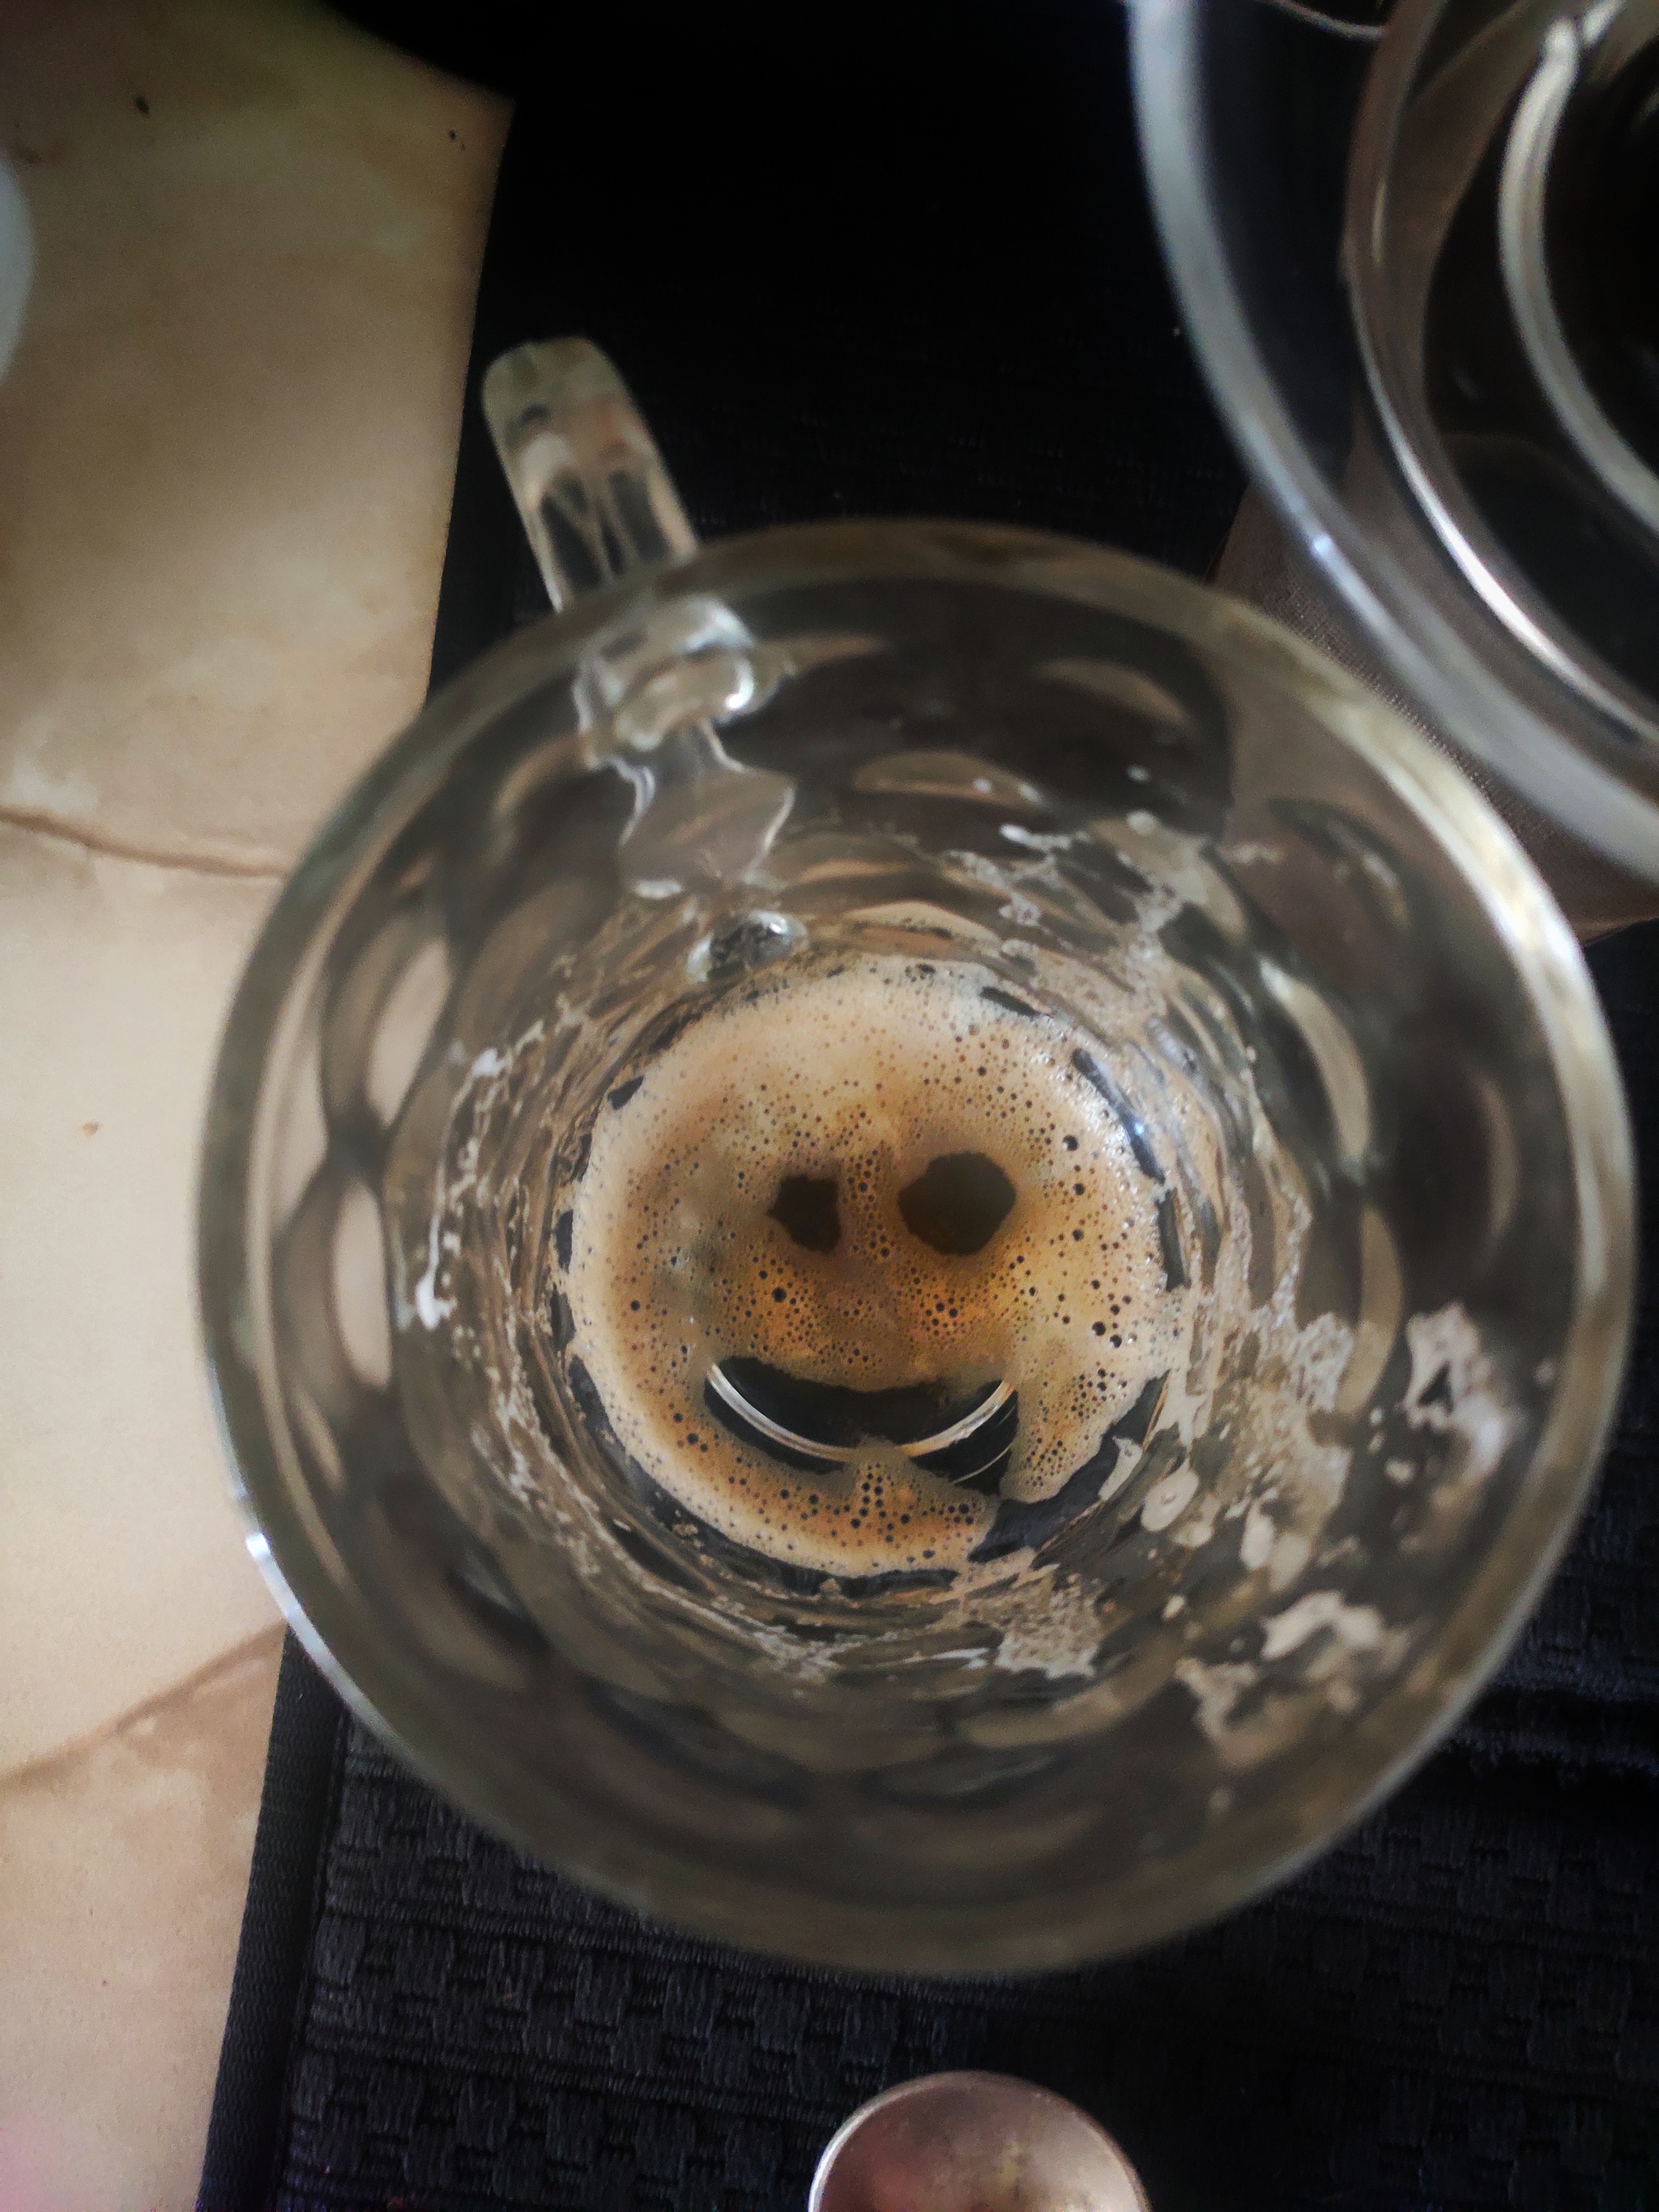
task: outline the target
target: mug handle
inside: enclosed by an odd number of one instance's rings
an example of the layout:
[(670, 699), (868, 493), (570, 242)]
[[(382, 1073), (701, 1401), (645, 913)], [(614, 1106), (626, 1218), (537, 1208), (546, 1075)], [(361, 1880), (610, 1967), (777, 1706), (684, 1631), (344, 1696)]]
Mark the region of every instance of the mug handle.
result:
[[(586, 722), (604, 732), (602, 759), (633, 787), (634, 808), (616, 855), (622, 882), (641, 896), (662, 899), (740, 886), (762, 868), (795, 798), (789, 777), (732, 760), (718, 735), (720, 721), (747, 708), (760, 691), (752, 639), (734, 614), (712, 596), (694, 594), (654, 609), (617, 636), (591, 640), (577, 681)], [(554, 610), (628, 576), (690, 557), (699, 544), (652, 437), (614, 367), (599, 349), (581, 337), (527, 343), (495, 360), (483, 378), (481, 398), (496, 449)]]
[(586, 338), (568, 337), (524, 344), (492, 362), (483, 380), (481, 400), (496, 449), (554, 610), (640, 568), (689, 556), (699, 545), (658, 449), (619, 375), (606, 356)]

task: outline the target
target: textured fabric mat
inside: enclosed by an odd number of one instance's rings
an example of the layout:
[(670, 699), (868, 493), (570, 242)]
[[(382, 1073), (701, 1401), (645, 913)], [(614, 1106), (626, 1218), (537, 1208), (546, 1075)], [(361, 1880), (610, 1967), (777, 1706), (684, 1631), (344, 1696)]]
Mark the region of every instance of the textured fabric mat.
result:
[[(930, 1984), (800, 1971), (690, 1940), (584, 1897), (455, 1816), (353, 1724), (292, 1645), (286, 1659), (201, 2197), (204, 2212), (479, 2212), (497, 2205), (773, 2212), (799, 2206), (817, 2149), (848, 2110), (885, 2084), (943, 2066), (988, 2065), (1049, 2083), (1097, 2112), (1139, 2164), (1158, 2212), (1502, 2206), (1659, 2212), (1659, 1324), (1649, 1299), (1620, 1430), (1595, 1509), (1529, 1635), (1452, 1744), (1356, 1837), (1293, 1886), (1214, 1929), (1126, 1964), (1024, 1983)], [(525, 69), (484, 268), (434, 657), (435, 680), (544, 604), (476, 410), (477, 374), (520, 338), (582, 330), (611, 351), (641, 401), (697, 526), (708, 533), (842, 512), (959, 514), (1050, 525), (1205, 570), (1236, 508), (1240, 481), (1181, 341), (1144, 208), (1115, 7), (1073, 0), (873, 7), (570, 24)], [(1633, 1094), (1645, 1162), (1644, 1247), (1659, 1245), (1659, 927), (1602, 945), (1593, 960)]]

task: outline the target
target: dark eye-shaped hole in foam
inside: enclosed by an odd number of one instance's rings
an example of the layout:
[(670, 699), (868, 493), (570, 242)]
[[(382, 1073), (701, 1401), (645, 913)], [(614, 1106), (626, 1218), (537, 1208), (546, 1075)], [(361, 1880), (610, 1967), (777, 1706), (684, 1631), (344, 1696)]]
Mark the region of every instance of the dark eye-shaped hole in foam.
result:
[(832, 1252), (839, 1241), (840, 1231), (836, 1182), (833, 1180), (792, 1175), (781, 1180), (770, 1214), (799, 1247), (819, 1253)]
[(924, 1172), (898, 1194), (899, 1212), (910, 1232), (930, 1248), (945, 1255), (967, 1256), (981, 1251), (1007, 1218), (1017, 1195), (1013, 1184), (996, 1163), (981, 1152), (947, 1153), (932, 1162)]
[(703, 1389), (706, 1409), (733, 1437), (801, 1472), (817, 1472), (854, 1458), (872, 1440), (895, 1444), (918, 1465), (957, 1485), (994, 1495), (1018, 1431), (1018, 1395), (1004, 1382), (981, 1382), (964, 1389), (932, 1383), (879, 1391), (863, 1391), (803, 1379), (756, 1358), (735, 1356), (711, 1370)]

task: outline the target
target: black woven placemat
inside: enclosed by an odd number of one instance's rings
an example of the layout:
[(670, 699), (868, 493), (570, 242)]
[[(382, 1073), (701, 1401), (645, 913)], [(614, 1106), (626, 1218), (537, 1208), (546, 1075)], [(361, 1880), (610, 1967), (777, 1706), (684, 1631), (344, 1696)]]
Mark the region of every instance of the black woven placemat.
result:
[[(294, 1646), (287, 1652), (200, 2200), (204, 2212), (479, 2212), (499, 2205), (775, 2212), (799, 2206), (819, 2147), (847, 2111), (887, 2083), (945, 2066), (992, 2066), (1049, 2083), (1099, 2114), (1140, 2165), (1158, 2212), (1503, 2206), (1659, 2212), (1659, 1320), (1648, 1300), (1620, 1425), (1594, 1512), (1522, 1648), (1454, 1741), (1365, 1829), (1297, 1883), (1217, 1928), (1124, 1965), (1029, 1982), (944, 1984), (797, 1970), (686, 1939), (583, 1897), (455, 1816), (351, 1723)], [(641, 401), (698, 526), (708, 533), (842, 512), (963, 514), (1047, 524), (1203, 569), (1231, 518), (1239, 478), (1191, 368), (1158, 264), (1134, 153), (1118, 9), (1107, 0), (850, 3), (834, 9), (567, 22), (526, 62), (483, 272), (434, 661), (438, 680), (543, 603), (475, 406), (482, 366), (520, 338), (582, 330), (612, 353)], [(1645, 1163), (1644, 1247), (1659, 1250), (1659, 927), (1609, 941), (1594, 960), (1632, 1095)]]

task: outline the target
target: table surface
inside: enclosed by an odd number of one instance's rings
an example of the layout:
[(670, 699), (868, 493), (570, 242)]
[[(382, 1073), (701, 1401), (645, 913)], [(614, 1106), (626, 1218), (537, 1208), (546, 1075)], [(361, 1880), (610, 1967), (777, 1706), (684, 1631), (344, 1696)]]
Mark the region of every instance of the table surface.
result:
[(0, 1553), (0, 2202), (11, 2212), (180, 2212), (193, 2203), (251, 1849), (282, 1632), (228, 1501), (195, 1336), (191, 1263), (194, 1150), (216, 1037), (238, 968), (279, 882), (328, 808), (424, 693), (474, 296), (506, 104), (403, 58), (306, 0), (14, 0), (0, 16), (0, 143), (31, 210), (36, 270), (18, 350), (0, 395), (0, 1427), (6, 1437)]

